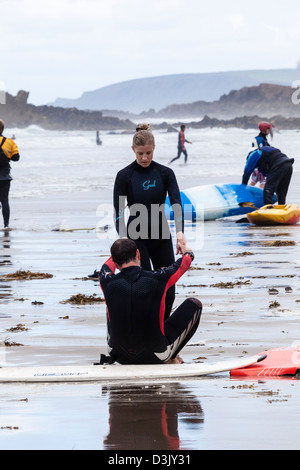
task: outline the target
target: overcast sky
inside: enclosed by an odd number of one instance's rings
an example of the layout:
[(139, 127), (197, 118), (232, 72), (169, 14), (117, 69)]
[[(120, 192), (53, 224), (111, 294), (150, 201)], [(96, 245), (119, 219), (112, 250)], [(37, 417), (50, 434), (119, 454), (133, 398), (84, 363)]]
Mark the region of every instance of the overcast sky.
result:
[(0, 0), (1, 10), (1, 67), (0, 81), (8, 92), (15, 94), (20, 88), (30, 92), (29, 101), (34, 104), (45, 104), (59, 97), (77, 98), (84, 92), (122, 81), (137, 78), (182, 73), (194, 73), (239, 70), (285, 68), (294, 68), (300, 59), (300, 29), (299, 22), (300, 4), (299, 0), (264, 2), (260, 0), (239, 1), (235, 0), (184, 0)]

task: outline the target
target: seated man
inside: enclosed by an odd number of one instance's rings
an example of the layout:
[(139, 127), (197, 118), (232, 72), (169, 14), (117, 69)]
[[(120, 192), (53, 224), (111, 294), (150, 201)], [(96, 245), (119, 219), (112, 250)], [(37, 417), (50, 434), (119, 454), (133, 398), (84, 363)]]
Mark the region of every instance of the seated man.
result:
[(270, 146), (264, 146), (253, 151), (248, 156), (243, 175), (242, 184), (247, 184), (250, 176), (256, 167), (261, 172), (267, 176), (267, 180), (264, 189), (264, 205), (272, 205), (274, 194), (277, 194), (278, 204), (282, 205), (286, 205), (286, 197), (293, 171), (293, 167), (294, 159), (289, 158), (278, 149)]
[[(193, 253), (188, 250), (171, 266), (152, 271), (142, 270), (140, 266), (140, 254), (134, 241), (126, 238), (116, 240), (111, 248), (111, 257), (102, 267), (100, 273), (100, 284), (104, 294), (107, 307), (108, 346), (111, 362), (117, 361), (122, 364), (144, 364), (177, 363), (183, 362), (178, 355), (179, 352), (194, 334), (199, 324), (202, 310), (202, 305), (200, 301), (194, 298), (187, 298), (165, 321), (165, 298), (167, 290), (176, 283), (181, 276), (187, 271), (194, 257)], [(121, 272), (114, 274), (117, 267)]]

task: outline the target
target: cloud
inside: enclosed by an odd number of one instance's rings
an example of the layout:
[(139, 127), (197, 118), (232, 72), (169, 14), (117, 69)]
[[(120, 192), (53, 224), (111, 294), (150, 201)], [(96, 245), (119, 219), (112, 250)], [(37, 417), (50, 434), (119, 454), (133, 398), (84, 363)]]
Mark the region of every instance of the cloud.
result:
[(43, 0), (42, 2), (38, 0), (9, 0), (11, 1), (2, 0), (1, 10), (5, 12), (14, 12), (14, 20), (21, 21), (24, 21), (27, 17), (31, 24), (37, 17), (40, 21), (34, 25), (37, 26), (46, 20), (49, 21), (63, 21), (67, 23), (77, 18), (81, 18), (83, 21), (88, 18), (100, 19), (112, 16), (115, 5), (119, 4), (119, 0), (100, 1), (98, 0)]
[[(58, 96), (75, 97), (86, 91), (128, 79), (177, 73), (193, 73), (226, 70), (234, 70), (238, 67), (250, 69), (292, 66), (299, 57), (298, 48), (300, 37), (298, 22), (299, 0), (287, 0), (290, 8), (274, 5), (268, 11), (268, 18), (257, 14), (261, 6), (261, 0), (254, 0), (244, 3), (239, 0), (228, 0), (224, 2), (214, 0), (204, 3), (197, 0), (156, 0), (144, 3), (139, 0), (1, 0), (1, 17), (6, 20), (2, 22), (0, 50), (2, 61), (6, 66), (2, 68), (0, 79), (6, 82), (8, 92), (14, 93), (23, 88), (29, 91), (34, 103), (52, 101)], [(261, 40), (257, 30), (266, 31), (269, 43), (275, 47), (268, 47), (268, 54), (258, 54)]]
[(229, 15), (228, 19), (233, 29), (237, 30), (241, 29), (244, 25), (244, 19), (243, 15), (239, 14)]

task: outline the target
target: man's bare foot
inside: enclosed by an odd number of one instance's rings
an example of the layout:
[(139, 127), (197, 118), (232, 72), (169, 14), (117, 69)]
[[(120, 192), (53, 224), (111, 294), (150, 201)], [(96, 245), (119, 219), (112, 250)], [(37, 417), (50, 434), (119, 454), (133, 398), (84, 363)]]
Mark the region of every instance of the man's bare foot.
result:
[(183, 359), (178, 355), (174, 358), (173, 358), (166, 362), (166, 364), (180, 364), (184, 363)]

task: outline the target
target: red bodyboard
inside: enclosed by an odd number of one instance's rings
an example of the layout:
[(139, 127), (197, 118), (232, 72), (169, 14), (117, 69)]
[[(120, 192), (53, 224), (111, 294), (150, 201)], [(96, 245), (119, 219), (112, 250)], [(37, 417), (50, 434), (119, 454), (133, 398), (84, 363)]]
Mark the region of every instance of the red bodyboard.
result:
[(293, 348), (277, 348), (262, 352), (261, 354), (267, 356), (262, 361), (244, 368), (230, 370), (230, 376), (268, 377), (275, 376), (283, 376), (288, 375), (295, 376), (298, 370), (300, 370), (300, 346)]

